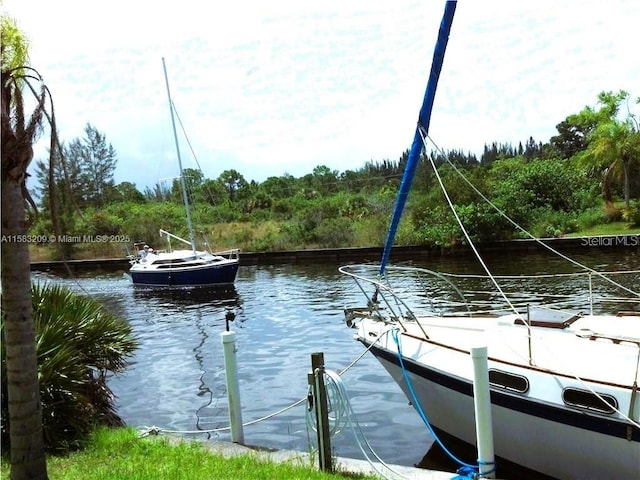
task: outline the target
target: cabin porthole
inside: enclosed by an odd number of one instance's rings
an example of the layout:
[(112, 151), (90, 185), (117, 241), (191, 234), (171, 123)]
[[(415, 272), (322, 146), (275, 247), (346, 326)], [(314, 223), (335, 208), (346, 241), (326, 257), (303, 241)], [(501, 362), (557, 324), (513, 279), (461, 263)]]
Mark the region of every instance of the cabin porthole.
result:
[(529, 383), (527, 378), (523, 376), (495, 369), (489, 369), (489, 381), (491, 386), (498, 387), (510, 391), (520, 393), (526, 393), (529, 389)]
[(565, 404), (570, 406), (602, 413), (611, 414), (615, 412), (618, 408), (618, 403), (615, 397), (610, 395), (601, 393), (595, 394), (590, 391), (574, 388), (565, 388), (562, 393), (562, 398)]

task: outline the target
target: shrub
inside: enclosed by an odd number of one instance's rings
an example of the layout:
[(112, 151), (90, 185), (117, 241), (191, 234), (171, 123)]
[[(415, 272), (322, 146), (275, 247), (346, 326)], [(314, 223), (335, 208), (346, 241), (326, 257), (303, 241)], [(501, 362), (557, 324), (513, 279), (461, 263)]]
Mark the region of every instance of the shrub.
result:
[(532, 215), (533, 220), (530, 228), (530, 232), (537, 237), (557, 238), (563, 235), (577, 231), (579, 228), (579, 224), (575, 214), (570, 212), (555, 211), (551, 209), (540, 209)]
[(593, 207), (579, 214), (577, 220), (579, 229), (586, 230), (598, 225), (608, 223), (609, 221), (605, 213), (601, 207)]
[(640, 199), (635, 201), (631, 202), (629, 208), (624, 210), (623, 213), (622, 218), (626, 221), (631, 223), (633, 227), (640, 226)]
[(623, 211), (619, 208), (612, 204), (605, 204), (605, 215), (608, 222), (614, 222), (621, 221), (623, 217)]
[(347, 245), (351, 245), (354, 239), (354, 232), (353, 223), (350, 219), (343, 217), (339, 217), (334, 219), (324, 219), (312, 232), (313, 238), (319, 247), (324, 248), (334, 248), (343, 247)]
[[(131, 355), (137, 346), (137, 342), (128, 323), (110, 313), (94, 300), (77, 294), (61, 286), (35, 284), (32, 288), (33, 316), (35, 325), (44, 434), (47, 447), (52, 450), (63, 451), (78, 447), (97, 424), (122, 425), (122, 421), (116, 412), (113, 394), (106, 382), (107, 372), (118, 373), (125, 369), (127, 357)], [(8, 399), (3, 394), (1, 409), (3, 447), (7, 448), (9, 440)], [(1, 391), (6, 391), (7, 379), (5, 349), (2, 349)]]

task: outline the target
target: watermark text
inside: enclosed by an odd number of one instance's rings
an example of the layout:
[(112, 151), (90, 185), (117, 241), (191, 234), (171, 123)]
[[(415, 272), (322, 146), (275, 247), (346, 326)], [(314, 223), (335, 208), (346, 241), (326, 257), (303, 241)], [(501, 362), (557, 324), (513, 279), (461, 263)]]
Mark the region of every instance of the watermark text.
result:
[(1, 239), (2, 243), (16, 243), (43, 244), (66, 243), (131, 243), (131, 238), (127, 235), (63, 235), (45, 234), (41, 235), (23, 234), (21, 235), (2, 235)]
[(590, 247), (640, 247), (640, 235), (618, 235), (616, 236), (603, 236), (585, 237), (581, 238), (581, 246)]

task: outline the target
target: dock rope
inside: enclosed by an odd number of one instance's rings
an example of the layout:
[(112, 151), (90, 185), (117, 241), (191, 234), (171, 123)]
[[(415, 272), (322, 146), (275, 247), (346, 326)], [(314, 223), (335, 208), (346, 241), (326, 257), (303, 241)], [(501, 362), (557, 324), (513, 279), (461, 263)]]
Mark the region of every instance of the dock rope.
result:
[[(383, 478), (389, 480), (399, 479), (406, 480), (410, 478), (399, 472), (380, 458), (366, 438), (358, 422), (357, 417), (350, 403), (346, 388), (340, 375), (345, 372), (338, 373), (330, 370), (325, 370), (324, 379), (329, 409), (330, 435), (338, 434), (347, 427), (351, 432), (361, 453), (374, 471)], [(316, 431), (313, 409), (309, 408), (307, 412), (307, 424), (309, 430)]]

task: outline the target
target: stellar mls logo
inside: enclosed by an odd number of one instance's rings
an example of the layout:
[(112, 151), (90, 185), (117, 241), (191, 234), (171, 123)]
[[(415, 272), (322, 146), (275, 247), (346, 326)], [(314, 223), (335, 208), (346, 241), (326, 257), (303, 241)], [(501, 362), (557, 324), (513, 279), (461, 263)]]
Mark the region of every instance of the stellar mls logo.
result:
[(616, 236), (583, 237), (581, 240), (581, 246), (590, 247), (640, 247), (640, 235), (618, 235)]

